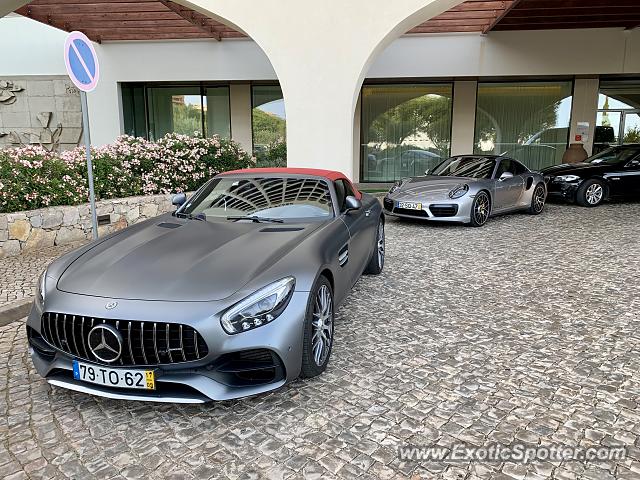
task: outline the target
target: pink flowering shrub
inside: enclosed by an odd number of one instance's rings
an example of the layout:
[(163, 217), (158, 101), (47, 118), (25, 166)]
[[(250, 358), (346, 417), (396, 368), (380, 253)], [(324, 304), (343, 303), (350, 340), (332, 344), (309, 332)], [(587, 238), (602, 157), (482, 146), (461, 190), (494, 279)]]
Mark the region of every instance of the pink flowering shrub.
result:
[[(195, 190), (207, 180), (219, 172), (249, 167), (252, 160), (237, 143), (216, 137), (208, 138), (175, 134), (169, 134), (156, 142), (122, 135), (113, 144), (92, 149), (95, 191), (97, 199), (117, 198)], [(88, 202), (87, 172), (84, 148), (80, 147), (60, 154), (53, 154), (40, 147), (29, 146), (0, 151), (0, 212), (11, 212), (60, 205), (71, 205)]]

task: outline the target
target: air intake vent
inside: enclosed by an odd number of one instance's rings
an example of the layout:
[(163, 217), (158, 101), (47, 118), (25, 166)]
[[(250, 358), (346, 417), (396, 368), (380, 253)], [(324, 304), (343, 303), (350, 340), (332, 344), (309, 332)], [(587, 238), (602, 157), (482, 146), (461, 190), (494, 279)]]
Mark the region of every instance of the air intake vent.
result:
[(300, 231), (304, 229), (303, 227), (267, 227), (259, 231), (262, 232), (268, 232), (272, 233), (279, 232), (289, 232)]
[(173, 229), (181, 227), (182, 225), (174, 223), (168, 223), (164, 222), (159, 224), (156, 226), (163, 228)]

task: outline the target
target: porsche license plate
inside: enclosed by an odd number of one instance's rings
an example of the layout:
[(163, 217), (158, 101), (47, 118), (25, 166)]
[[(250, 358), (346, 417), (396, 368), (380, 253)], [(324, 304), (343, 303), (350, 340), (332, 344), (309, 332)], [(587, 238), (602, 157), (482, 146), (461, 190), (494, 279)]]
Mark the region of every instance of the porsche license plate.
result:
[(396, 206), (397, 208), (413, 210), (422, 210), (422, 204), (420, 203), (412, 202), (408, 202), (398, 201)]
[(110, 387), (137, 389), (155, 390), (155, 374), (153, 370), (111, 368), (97, 365), (85, 363), (73, 360), (73, 371), (74, 379), (82, 381)]

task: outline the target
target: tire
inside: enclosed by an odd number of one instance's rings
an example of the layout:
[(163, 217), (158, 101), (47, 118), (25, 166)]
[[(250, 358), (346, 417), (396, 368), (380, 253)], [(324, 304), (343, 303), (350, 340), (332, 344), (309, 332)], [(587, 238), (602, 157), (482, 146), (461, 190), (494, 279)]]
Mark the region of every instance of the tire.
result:
[(481, 227), (486, 223), (490, 215), (491, 209), (491, 200), (488, 193), (483, 190), (476, 195), (473, 201), (470, 216), (470, 225), (474, 227)]
[[(302, 357), (301, 378), (310, 378), (319, 375), (325, 371), (330, 359), (333, 344), (334, 328), (334, 313), (333, 292), (330, 284), (326, 277), (320, 276), (316, 282), (310, 294), (304, 326), (303, 349)], [(318, 342), (322, 342), (322, 350), (318, 353), (317, 346)], [(322, 327), (317, 324), (322, 321)], [(321, 333), (317, 333), (320, 327)]]
[(534, 215), (538, 215), (542, 213), (545, 205), (546, 195), (544, 184), (540, 183), (535, 186), (533, 191), (531, 203), (530, 207), (528, 209), (528, 213)]
[(365, 274), (372, 275), (377, 275), (381, 273), (384, 267), (385, 255), (385, 233), (384, 229), (385, 227), (384, 220), (380, 218), (376, 232), (374, 247), (374, 249), (370, 260), (364, 271)]
[(595, 207), (599, 205), (604, 201), (606, 193), (606, 187), (602, 181), (595, 179), (588, 179), (579, 188), (576, 194), (576, 202), (580, 205), (586, 207)]

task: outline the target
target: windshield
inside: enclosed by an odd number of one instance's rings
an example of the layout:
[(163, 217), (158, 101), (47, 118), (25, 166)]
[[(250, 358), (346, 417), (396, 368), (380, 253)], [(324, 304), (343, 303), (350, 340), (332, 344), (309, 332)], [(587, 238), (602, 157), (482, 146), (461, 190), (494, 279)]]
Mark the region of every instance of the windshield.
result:
[(487, 179), (491, 178), (496, 164), (496, 160), (492, 158), (480, 157), (451, 157), (443, 162), (434, 169), (431, 175), (464, 177), (479, 178), (483, 178)]
[(208, 219), (235, 217), (256, 217), (270, 219), (291, 219), (324, 218), (333, 216), (333, 208), (329, 188), (326, 181), (320, 179), (302, 178), (223, 178), (212, 179), (194, 198), (187, 203), (181, 213), (195, 217), (199, 216)]
[(634, 147), (636, 148), (630, 147), (619, 146), (617, 147), (612, 147), (597, 154), (584, 161), (587, 163), (596, 164), (604, 163), (609, 164), (615, 164), (625, 162), (632, 159), (634, 157), (640, 152), (640, 148)]

